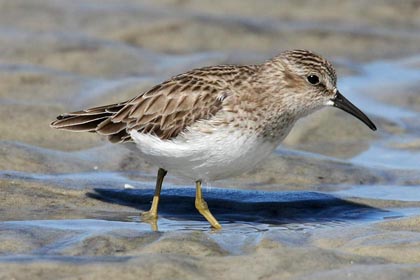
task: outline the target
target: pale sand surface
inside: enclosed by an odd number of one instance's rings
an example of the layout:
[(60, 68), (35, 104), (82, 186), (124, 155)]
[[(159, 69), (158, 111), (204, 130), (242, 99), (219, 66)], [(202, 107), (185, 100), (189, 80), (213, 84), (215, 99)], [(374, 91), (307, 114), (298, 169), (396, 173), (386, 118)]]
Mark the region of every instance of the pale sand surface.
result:
[[(0, 279), (372, 279), (420, 279), (420, 18), (420, 3), (416, 1), (332, 1), (194, 1), (31, 0), (0, 0), (0, 186)], [(144, 162), (124, 147), (111, 145), (92, 134), (77, 134), (49, 129), (48, 123), (59, 113), (128, 99), (175, 74), (195, 67), (223, 63), (257, 63), (284, 49), (307, 48), (325, 55), (338, 67), (340, 91), (372, 117), (379, 129), (375, 134), (357, 120), (336, 109), (326, 109), (300, 121), (281, 147), (256, 170), (239, 177), (207, 184), (205, 195), (212, 210), (222, 223), (223, 230), (214, 232), (194, 209), (194, 184), (169, 175), (165, 181), (160, 210), (159, 231), (153, 232), (149, 224), (141, 222), (138, 214), (149, 207), (153, 191), (156, 168)]]

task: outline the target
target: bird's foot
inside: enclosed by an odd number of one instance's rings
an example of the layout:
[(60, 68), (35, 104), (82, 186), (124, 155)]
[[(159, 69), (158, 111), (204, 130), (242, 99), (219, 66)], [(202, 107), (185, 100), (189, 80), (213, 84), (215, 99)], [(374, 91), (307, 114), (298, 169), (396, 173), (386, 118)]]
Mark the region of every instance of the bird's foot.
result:
[(156, 212), (152, 211), (148, 211), (141, 213), (141, 215), (140, 216), (142, 221), (150, 224), (153, 231), (158, 231), (157, 220), (158, 220), (158, 216)]
[(157, 220), (158, 218), (158, 214), (153, 211), (148, 210), (150, 211), (146, 211), (142, 213), (141, 212), (141, 217), (143, 221)]
[(202, 216), (204, 216), (207, 221), (211, 224), (212, 228), (216, 230), (220, 230), (222, 228), (220, 224), (217, 220), (212, 214), (209, 209), (207, 203), (202, 199), (196, 199), (195, 204), (196, 208)]

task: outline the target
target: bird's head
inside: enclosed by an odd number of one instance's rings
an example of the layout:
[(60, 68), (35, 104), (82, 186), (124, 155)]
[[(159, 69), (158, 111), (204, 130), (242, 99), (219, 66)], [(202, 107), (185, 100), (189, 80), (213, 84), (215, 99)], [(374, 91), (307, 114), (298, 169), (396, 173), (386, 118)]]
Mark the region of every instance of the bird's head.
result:
[[(332, 106), (343, 110), (357, 118), (366, 124), (371, 130), (376, 130), (376, 127), (370, 119), (360, 110), (342, 95), (337, 88), (336, 84), (337, 80), (336, 73), (332, 65), (326, 60), (318, 55), (306, 50), (295, 50), (291, 51), (286, 51), (266, 63), (266, 71), (272, 72), (268, 74), (279, 76), (278, 77), (277, 83), (284, 106), (292, 110), (296, 111), (297, 115), (303, 116), (312, 112), (325, 106)], [(279, 79), (282, 83), (278, 83)]]

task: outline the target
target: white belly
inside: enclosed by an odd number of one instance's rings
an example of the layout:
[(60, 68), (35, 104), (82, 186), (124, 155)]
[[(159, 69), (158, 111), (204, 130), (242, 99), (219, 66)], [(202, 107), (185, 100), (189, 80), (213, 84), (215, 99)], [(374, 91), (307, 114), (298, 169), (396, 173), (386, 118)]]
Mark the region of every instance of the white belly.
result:
[(276, 142), (266, 142), (256, 135), (247, 135), (237, 131), (232, 132), (227, 129), (216, 130), (212, 133), (190, 132), (171, 140), (162, 140), (155, 136), (148, 134), (142, 134), (135, 131), (130, 132), (131, 136), (134, 140), (143, 157), (150, 162), (164, 169), (177, 175), (195, 180), (216, 180), (238, 175), (253, 168), (258, 163), (272, 152), (277, 146), (281, 139)]

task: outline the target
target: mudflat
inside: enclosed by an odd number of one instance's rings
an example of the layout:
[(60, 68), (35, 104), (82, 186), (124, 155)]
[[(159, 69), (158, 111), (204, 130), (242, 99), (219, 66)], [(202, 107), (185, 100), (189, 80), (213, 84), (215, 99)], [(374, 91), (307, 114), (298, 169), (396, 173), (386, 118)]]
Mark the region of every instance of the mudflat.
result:
[[(1, 0), (0, 5), (0, 183), (0, 279), (240, 279), (420, 279), (420, 88), (420, 7), (417, 1), (370, 1), (369, 5), (353, 1), (297, 1), (286, 3), (275, 1), (147, 1), (73, 0), (13, 1)], [(283, 50), (297, 48), (310, 49), (328, 58), (337, 67), (341, 92), (371, 117), (379, 128), (375, 134), (357, 120), (336, 109), (328, 108), (300, 121), (277, 151), (253, 172), (232, 179), (207, 183), (204, 194), (212, 211), (224, 228), (214, 232), (195, 210), (193, 184), (170, 175), (165, 179), (160, 208), (159, 232), (152, 231), (150, 225), (140, 220), (139, 211), (149, 209), (153, 192), (156, 169), (123, 146), (113, 145), (93, 134), (77, 134), (50, 129), (49, 124), (59, 113), (126, 100), (175, 74), (197, 67), (225, 63), (243, 64), (260, 62)]]

